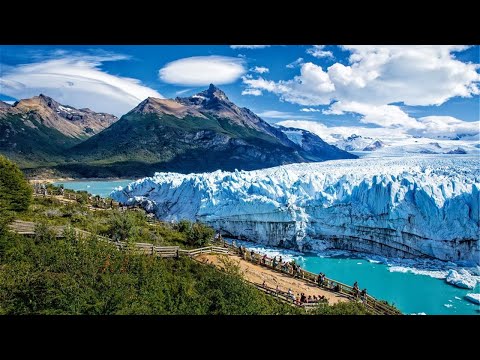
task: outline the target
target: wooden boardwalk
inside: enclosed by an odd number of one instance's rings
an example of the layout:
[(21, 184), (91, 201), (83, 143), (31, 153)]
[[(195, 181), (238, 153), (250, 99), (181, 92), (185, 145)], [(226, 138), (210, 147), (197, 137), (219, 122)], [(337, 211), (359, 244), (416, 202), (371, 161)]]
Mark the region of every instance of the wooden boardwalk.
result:
[[(312, 286), (316, 286), (323, 290), (335, 293), (339, 296), (344, 297), (352, 301), (359, 301), (355, 295), (352, 287), (334, 280), (326, 278), (325, 286), (319, 286), (316, 281), (317, 275), (301, 269), (299, 273), (294, 274), (283, 270), (277, 265), (273, 267), (273, 259), (265, 258), (265, 263), (263, 263), (258, 253), (252, 257), (249, 252), (240, 252), (240, 249), (230, 244), (224, 243), (215, 244), (211, 246), (204, 247), (191, 250), (182, 249), (178, 246), (158, 246), (147, 243), (138, 243), (128, 244), (125, 242), (117, 242), (107, 237), (99, 236), (77, 228), (73, 228), (77, 236), (81, 236), (85, 237), (96, 236), (98, 239), (112, 243), (120, 250), (130, 247), (134, 251), (139, 254), (149, 255), (164, 258), (173, 258), (181, 256), (188, 256), (194, 259), (198, 256), (204, 254), (218, 254), (237, 257), (239, 256), (257, 266), (265, 267), (276, 273), (280, 276), (289, 276), (297, 281)], [(400, 312), (381, 302), (369, 295), (362, 301), (366, 307), (375, 314), (396, 315), (400, 315)], [(249, 281), (253, 285), (262, 291), (294, 306), (299, 306), (306, 308), (317, 305), (306, 303), (300, 304), (292, 300), (285, 292), (277, 291), (261, 284)], [(16, 220), (9, 226), (11, 231), (27, 236), (35, 236), (36, 223), (31, 222)], [(63, 238), (67, 226), (50, 226), (58, 238)], [(335, 290), (334, 285), (340, 285), (340, 291)]]

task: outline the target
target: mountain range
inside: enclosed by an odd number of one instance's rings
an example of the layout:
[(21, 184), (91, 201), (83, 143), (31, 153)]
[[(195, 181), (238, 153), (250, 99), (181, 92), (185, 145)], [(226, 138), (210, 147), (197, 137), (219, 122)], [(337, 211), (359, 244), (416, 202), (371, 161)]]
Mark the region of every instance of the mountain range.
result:
[(0, 132), (6, 134), (0, 140), (0, 151), (14, 160), (29, 173), (34, 174), (49, 168), (59, 173), (76, 177), (139, 176), (151, 175), (156, 171), (172, 171), (184, 173), (242, 169), (251, 170), (298, 162), (314, 162), (335, 159), (352, 159), (356, 156), (327, 143), (316, 135), (307, 131), (271, 125), (246, 108), (240, 108), (228, 99), (225, 93), (213, 85), (207, 89), (190, 97), (170, 99), (147, 98), (119, 119), (112, 115), (63, 105), (44, 95), (22, 100), (12, 105), (0, 102)]

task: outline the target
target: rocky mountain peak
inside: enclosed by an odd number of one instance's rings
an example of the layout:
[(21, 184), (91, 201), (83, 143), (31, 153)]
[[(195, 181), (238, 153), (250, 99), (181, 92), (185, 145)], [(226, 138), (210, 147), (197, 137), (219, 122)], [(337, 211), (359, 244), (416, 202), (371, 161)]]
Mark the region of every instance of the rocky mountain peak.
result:
[(11, 105), (7, 103), (0, 100), (0, 109), (7, 109), (11, 108)]
[(77, 109), (68, 105), (63, 105), (45, 94), (40, 94), (37, 96), (17, 101), (14, 105), (8, 108), (2, 108), (1, 113), (5, 116), (9, 114), (13, 115), (27, 113), (34, 117), (45, 126), (51, 128), (55, 129), (67, 136), (80, 138), (87, 137), (99, 132), (116, 121), (118, 117), (105, 113), (97, 113), (89, 109)]
[(201, 92), (197, 94), (199, 96), (203, 96), (209, 99), (216, 99), (225, 101), (229, 101), (229, 100), (225, 93), (213, 84), (210, 84), (208, 89)]
[(211, 109), (220, 105), (226, 106), (224, 105), (232, 106), (233, 104), (228, 98), (224, 92), (214, 85), (210, 84), (209, 88), (198, 93), (190, 97), (180, 98), (178, 96), (175, 100), (185, 105), (194, 105), (201, 106), (207, 109)]

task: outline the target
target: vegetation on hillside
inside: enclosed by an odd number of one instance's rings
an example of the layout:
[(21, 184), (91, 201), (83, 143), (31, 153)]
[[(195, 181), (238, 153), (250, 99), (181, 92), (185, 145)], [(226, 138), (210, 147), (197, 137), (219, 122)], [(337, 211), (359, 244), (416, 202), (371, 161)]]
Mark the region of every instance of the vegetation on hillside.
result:
[(4, 246), (1, 262), (0, 279), (0, 313), (5, 314), (191, 314), (297, 314), (299, 310), (268, 297), (254, 288), (244, 283), (239, 276), (221, 272), (212, 267), (199, 264), (187, 258), (173, 259), (160, 259), (148, 256), (136, 255), (129, 251), (119, 251), (111, 244), (97, 240), (95, 237), (79, 239), (71, 231), (64, 239), (55, 239), (47, 229), (43, 229), (34, 239), (11, 235)]
[(15, 212), (19, 212), (27, 210), (32, 200), (32, 189), (26, 180), (23, 174), (16, 165), (4, 157), (0, 155), (0, 234), (5, 231), (6, 224), (12, 217)]
[(0, 145), (0, 154), (4, 154), (23, 168), (28, 168), (41, 166), (49, 166), (61, 163), (66, 160), (64, 154), (67, 149), (82, 141), (82, 139), (70, 137), (66, 136), (56, 129), (45, 126), (37, 117), (32, 114), (10, 114), (0, 118)]

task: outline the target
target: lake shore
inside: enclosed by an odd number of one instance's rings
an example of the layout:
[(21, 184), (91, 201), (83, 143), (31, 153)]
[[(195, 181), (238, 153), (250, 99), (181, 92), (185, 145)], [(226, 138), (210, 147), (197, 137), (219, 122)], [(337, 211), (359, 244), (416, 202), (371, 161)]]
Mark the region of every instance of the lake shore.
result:
[(100, 181), (135, 181), (136, 179), (114, 178), (115, 177), (105, 178), (80, 178), (64, 177), (58, 177), (60, 178), (55, 178), (33, 179), (28, 179), (29, 182), (34, 183), (46, 183), (48, 184), (62, 182), (67, 182)]

